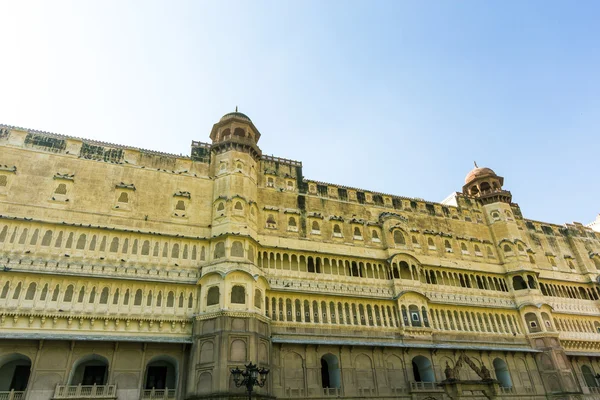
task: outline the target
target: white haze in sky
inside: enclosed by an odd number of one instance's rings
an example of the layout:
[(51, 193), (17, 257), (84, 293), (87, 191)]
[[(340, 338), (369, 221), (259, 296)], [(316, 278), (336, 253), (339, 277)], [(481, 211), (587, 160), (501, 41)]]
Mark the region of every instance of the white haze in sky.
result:
[(250, 117), (263, 135), (259, 144), (264, 153), (303, 161), (305, 176), (312, 179), (437, 202), (461, 188), (474, 160), (505, 177), (505, 185), (528, 218), (553, 222), (592, 221), (600, 210), (597, 160), (599, 151), (600, 97), (599, 10), (598, 2), (506, 1), (501, 2), (301, 1), (0, 1), (0, 123), (187, 155), (192, 140), (207, 141), (212, 124), (237, 106)]

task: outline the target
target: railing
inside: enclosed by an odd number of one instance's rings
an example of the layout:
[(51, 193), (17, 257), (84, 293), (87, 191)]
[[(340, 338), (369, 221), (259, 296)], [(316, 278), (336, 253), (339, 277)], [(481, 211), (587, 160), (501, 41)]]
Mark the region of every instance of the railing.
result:
[(438, 386), (436, 382), (411, 382), (411, 390), (414, 391), (437, 391), (441, 390)]
[(66, 399), (87, 398), (91, 399), (96, 398), (116, 398), (116, 385), (62, 385), (58, 384), (55, 390), (54, 399)]
[(23, 400), (25, 397), (25, 391), (17, 391), (13, 390), (7, 391), (0, 391), (0, 400)]
[(595, 387), (585, 386), (588, 390), (591, 393), (596, 394), (600, 394), (600, 387)]
[(406, 393), (407, 391), (407, 389), (403, 387), (390, 387), (392, 394), (397, 395), (401, 395)]
[(289, 388), (289, 387), (285, 389), (285, 397), (290, 398), (303, 398), (305, 397), (304, 390), (303, 388)]
[(376, 394), (376, 389), (374, 388), (365, 388), (359, 387), (358, 389), (358, 393), (360, 397), (366, 397), (375, 396)]
[(501, 392), (501, 393), (510, 394), (514, 393), (516, 392), (514, 388), (515, 387), (504, 387), (500, 386), (499, 388)]
[(338, 397), (342, 396), (342, 392), (341, 388), (323, 388), (323, 395), (326, 396), (333, 396)]
[(149, 390), (143, 390), (142, 393), (141, 400), (156, 400), (165, 399), (163, 400), (172, 399), (176, 399), (176, 389), (167, 389), (169, 388), (161, 389), (154, 389)]

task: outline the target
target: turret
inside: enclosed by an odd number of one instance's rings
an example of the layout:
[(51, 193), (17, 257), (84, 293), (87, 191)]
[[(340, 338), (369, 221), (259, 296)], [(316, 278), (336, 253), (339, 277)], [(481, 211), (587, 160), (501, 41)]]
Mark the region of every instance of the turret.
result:
[(472, 197), (480, 199), (483, 204), (489, 204), (498, 202), (511, 203), (512, 197), (511, 192), (502, 189), (504, 178), (497, 175), (494, 171), (489, 168), (479, 168), (475, 162), (475, 168), (465, 177), (465, 184), (463, 187), (463, 194), (468, 197)]
[(218, 123), (214, 124), (210, 136), (212, 143), (212, 151), (219, 153), (232, 149), (249, 153), (257, 160), (261, 157), (262, 153), (257, 144), (260, 138), (260, 133), (254, 125), (249, 117), (242, 113), (237, 111), (237, 106), (236, 111), (231, 113), (225, 114)]

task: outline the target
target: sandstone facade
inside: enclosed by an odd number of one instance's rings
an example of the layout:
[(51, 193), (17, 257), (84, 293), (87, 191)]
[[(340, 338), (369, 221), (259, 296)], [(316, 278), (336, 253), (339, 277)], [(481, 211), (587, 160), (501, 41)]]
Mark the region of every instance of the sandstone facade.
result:
[(244, 396), (244, 389), (236, 388), (229, 369), (252, 362), (271, 370), (265, 387), (256, 389), (255, 398), (473, 399), (486, 398), (540, 399), (599, 398), (600, 324), (600, 241), (594, 225), (568, 224), (560, 226), (524, 218), (501, 177), (486, 167), (471, 170), (461, 191), (438, 203), (319, 182), (303, 177), (301, 162), (263, 155), (258, 145), (260, 133), (248, 117), (237, 112), (225, 115), (212, 129), (209, 143), (192, 142), (191, 157), (175, 155), (0, 125), (0, 400), (97, 399), (223, 399)]

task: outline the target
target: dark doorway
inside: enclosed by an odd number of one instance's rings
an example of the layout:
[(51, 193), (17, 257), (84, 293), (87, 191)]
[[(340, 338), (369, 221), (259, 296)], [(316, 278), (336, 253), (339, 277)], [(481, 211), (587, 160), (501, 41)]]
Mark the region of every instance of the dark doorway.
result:
[(10, 386), (9, 390), (22, 391), (26, 390), (30, 374), (30, 365), (19, 365), (15, 367), (15, 368), (12, 380)]
[(165, 389), (167, 377), (167, 366), (149, 366), (148, 371), (146, 383), (146, 389)]
[(324, 388), (328, 388), (330, 387), (329, 366), (327, 362), (324, 358), (321, 358), (321, 367), (322, 387)]
[(105, 385), (104, 379), (106, 374), (106, 366), (85, 366), (83, 377), (81, 384), (84, 385)]
[(413, 373), (415, 382), (421, 382), (421, 378), (420, 376), (419, 369), (415, 361), (412, 361)]

